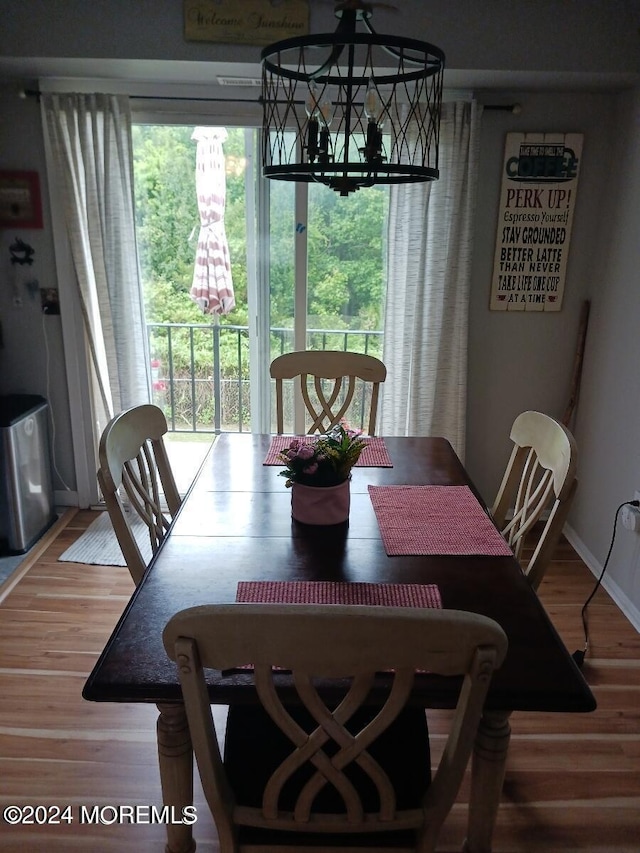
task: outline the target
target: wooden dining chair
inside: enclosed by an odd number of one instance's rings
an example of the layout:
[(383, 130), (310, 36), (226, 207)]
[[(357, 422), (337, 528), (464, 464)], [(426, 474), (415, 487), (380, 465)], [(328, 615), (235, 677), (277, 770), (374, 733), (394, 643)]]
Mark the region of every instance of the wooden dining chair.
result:
[[(168, 623), (162, 635), (168, 655), (176, 661), (194, 750), (204, 791), (218, 830), (221, 853), (305, 850), (379, 850), (387, 845), (424, 853), (434, 850), (440, 829), (454, 802), (468, 762), (493, 670), (504, 660), (508, 638), (496, 622), (479, 614), (450, 610), (339, 605), (225, 604), (194, 607), (177, 613)], [(448, 739), (432, 779), (426, 711), (407, 704), (420, 670), (445, 676), (461, 676), (461, 688)], [(223, 759), (220, 754), (203, 669), (230, 670), (250, 664), (254, 677), (257, 704), (229, 707)], [(325, 704), (322, 687), (337, 681), (341, 696)], [(377, 705), (367, 704), (372, 686), (383, 684)], [(281, 692), (283, 679), (290, 683), (286, 695)]]
[[(362, 353), (324, 350), (320, 351), (297, 351), (284, 354), (274, 359), (270, 366), (270, 374), (276, 383), (277, 433), (284, 433), (284, 403), (283, 380), (299, 378), (299, 386), (307, 411), (313, 420), (307, 434), (326, 432), (345, 417), (353, 401), (358, 381), (371, 385), (371, 395), (368, 409), (367, 434), (375, 435), (379, 390), (380, 384), (386, 380), (386, 367), (379, 359)], [(330, 379), (334, 381), (328, 390), (326, 386)]]
[(132, 527), (133, 518), (139, 519), (147, 529), (152, 554), (156, 552), (166, 533), (173, 517), (182, 503), (171, 469), (163, 439), (168, 429), (164, 414), (158, 407), (149, 404), (132, 408), (115, 416), (104, 429), (99, 446), (99, 466), (97, 478), (114, 530), (127, 565), (135, 584), (139, 583), (147, 566)]
[(514, 420), (510, 435), (514, 445), (498, 494), (491, 512), (495, 521), (518, 559), (522, 560), (524, 544), (533, 545), (533, 553), (523, 568), (534, 589), (538, 588), (551, 559), (569, 512), (577, 485), (577, 447), (573, 436), (565, 426), (550, 416), (534, 411), (525, 411)]

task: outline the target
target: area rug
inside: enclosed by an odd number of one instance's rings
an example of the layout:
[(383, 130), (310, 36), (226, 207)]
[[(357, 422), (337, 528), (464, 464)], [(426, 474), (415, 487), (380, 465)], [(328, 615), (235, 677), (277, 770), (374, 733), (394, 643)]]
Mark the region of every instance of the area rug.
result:
[[(58, 560), (64, 562), (73, 562), (100, 565), (127, 566), (107, 512), (103, 512), (69, 548), (61, 554)], [(146, 526), (140, 521), (136, 519), (131, 519), (130, 524), (141, 551), (144, 561), (148, 563), (151, 558), (151, 547)]]
[(28, 554), (20, 554), (13, 556), (8, 556), (0, 558), (0, 584), (4, 583), (11, 574), (16, 570)]

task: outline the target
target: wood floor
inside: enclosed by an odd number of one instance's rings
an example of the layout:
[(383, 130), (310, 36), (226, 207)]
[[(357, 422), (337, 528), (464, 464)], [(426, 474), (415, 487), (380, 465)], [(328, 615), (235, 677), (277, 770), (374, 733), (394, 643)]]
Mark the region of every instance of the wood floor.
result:
[[(82, 806), (161, 805), (155, 749), (155, 707), (87, 703), (80, 698), (84, 682), (134, 588), (126, 569), (57, 562), (57, 558), (92, 520), (94, 513), (79, 512), (0, 603), (0, 805), (11, 805), (71, 806), (72, 821), (48, 826), (9, 826), (0, 818), (0, 849), (5, 853), (59, 853), (63, 851), (163, 853), (164, 826), (80, 823)], [(495, 836), (495, 853), (571, 853), (575, 851), (640, 851), (640, 637), (602, 589), (589, 607), (592, 646), (583, 670), (598, 699), (598, 711), (587, 715), (518, 713), (512, 716), (513, 732), (505, 788)], [(567, 542), (563, 542), (539, 592), (570, 652), (582, 647), (580, 609), (592, 587), (594, 579)], [(467, 791), (465, 787), (445, 826), (440, 846), (441, 851), (459, 850), (464, 836)], [(197, 785), (198, 820), (193, 829), (199, 851), (217, 851), (215, 830)], [(429, 723), (436, 736), (443, 721), (434, 717)]]

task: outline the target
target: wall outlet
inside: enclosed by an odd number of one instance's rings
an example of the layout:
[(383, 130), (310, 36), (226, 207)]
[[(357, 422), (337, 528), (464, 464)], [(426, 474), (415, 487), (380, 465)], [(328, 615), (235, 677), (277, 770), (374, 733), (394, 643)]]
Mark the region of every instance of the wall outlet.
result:
[(623, 527), (628, 530), (636, 532), (640, 532), (640, 508), (627, 505), (625, 505), (622, 510), (621, 518)]

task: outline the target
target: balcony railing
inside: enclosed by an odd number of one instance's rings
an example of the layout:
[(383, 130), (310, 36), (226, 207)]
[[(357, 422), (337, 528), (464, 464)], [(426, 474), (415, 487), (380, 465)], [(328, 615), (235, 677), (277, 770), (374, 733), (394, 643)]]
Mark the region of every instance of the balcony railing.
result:
[[(151, 362), (153, 402), (165, 411), (170, 432), (202, 433), (250, 432), (251, 406), (249, 386), (249, 331), (247, 326), (219, 324), (150, 323), (146, 325)], [(352, 350), (381, 357), (383, 331), (343, 329), (309, 329), (307, 335), (307, 348), (318, 350)], [(271, 328), (271, 358), (293, 349), (293, 329)], [(363, 426), (366, 401), (365, 393), (360, 393), (351, 411), (356, 413), (354, 426)]]

